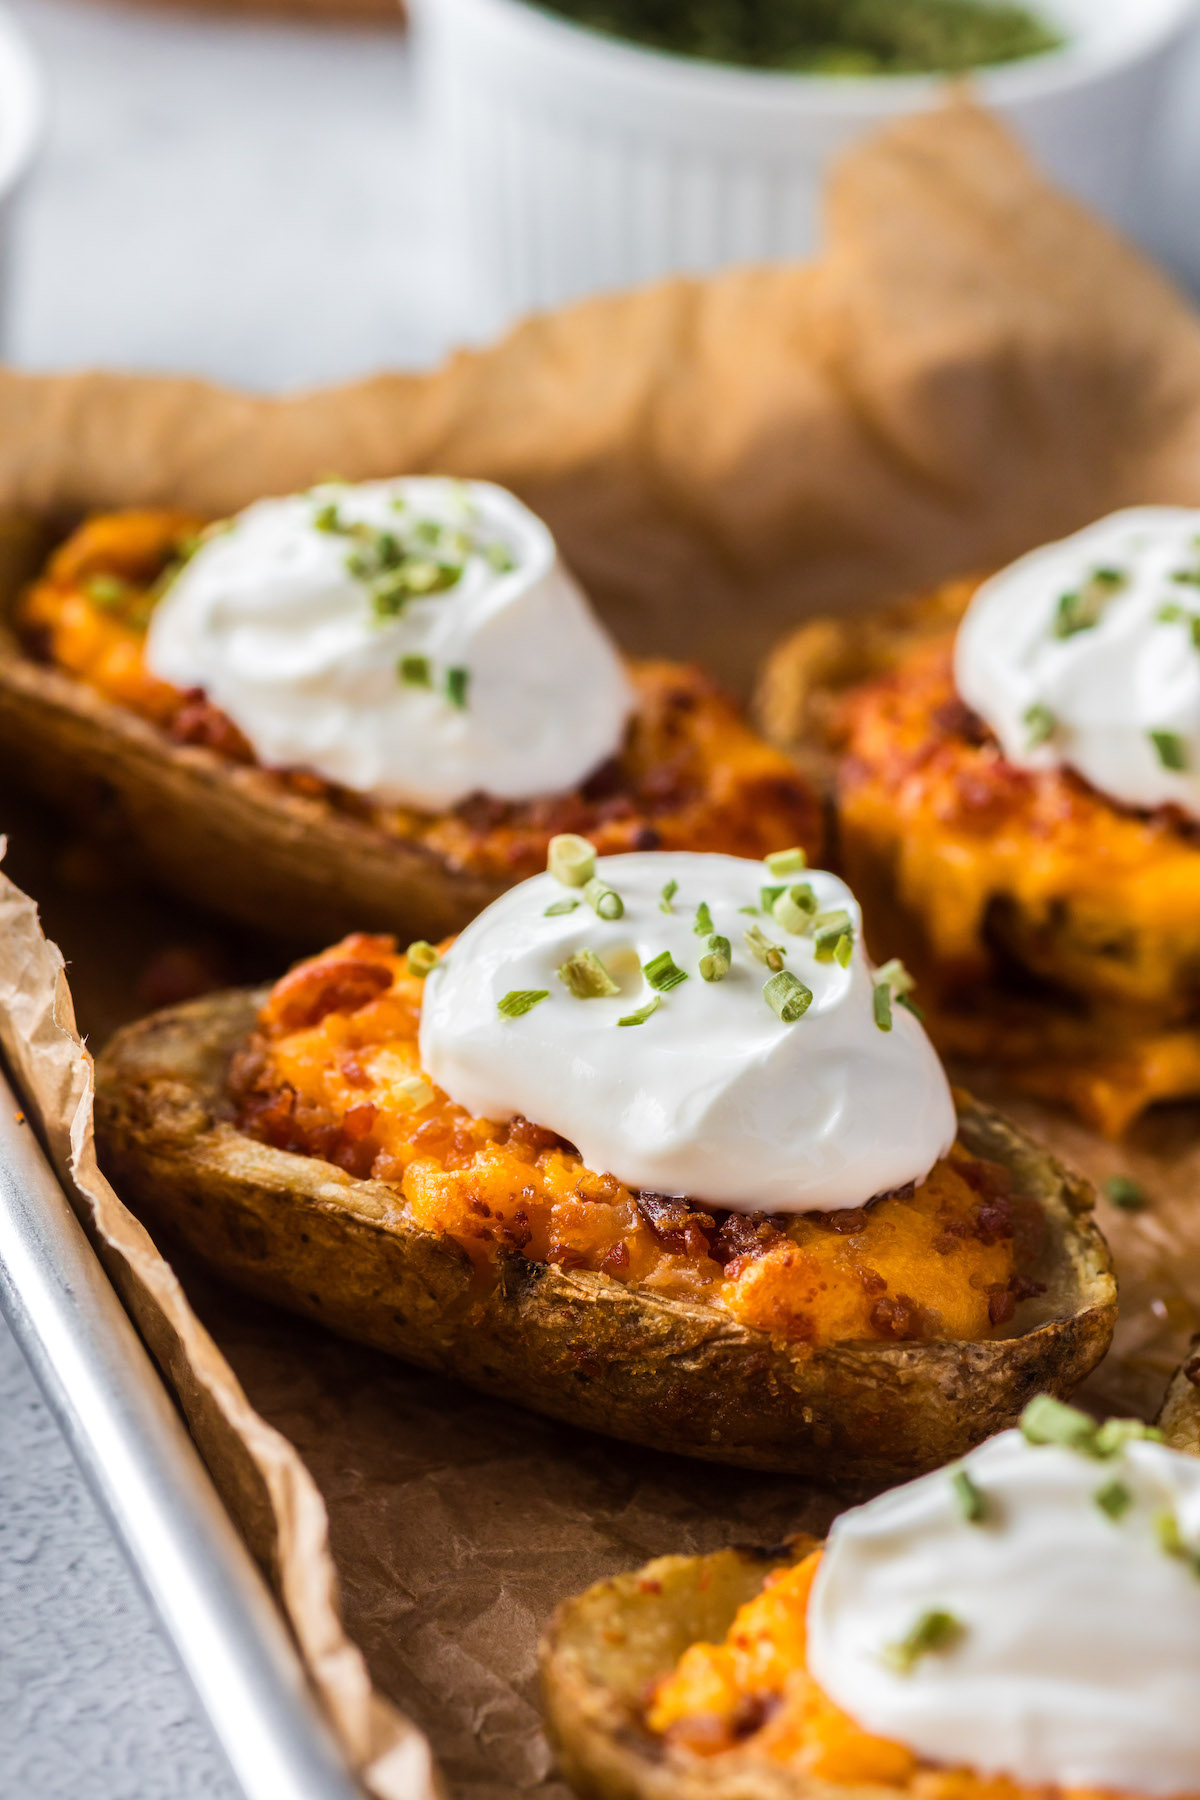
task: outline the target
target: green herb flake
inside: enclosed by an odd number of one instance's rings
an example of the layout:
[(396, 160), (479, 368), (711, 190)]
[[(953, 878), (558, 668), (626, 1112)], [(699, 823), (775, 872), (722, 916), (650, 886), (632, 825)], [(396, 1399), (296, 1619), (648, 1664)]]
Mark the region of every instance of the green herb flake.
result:
[(1196, 586), (1200, 587), (1200, 567), (1196, 568), (1172, 571), (1171, 580), (1177, 583)]
[(1023, 716), (1023, 722), (1027, 730), (1026, 749), (1033, 750), (1052, 739), (1058, 729), (1056, 717), (1048, 707), (1040, 703), (1036, 703), (1027, 708)]
[(785, 884), (763, 886), (760, 890), (760, 909), (762, 913), (771, 914), (775, 903), (786, 891)]
[(600, 878), (595, 875), (584, 884), (583, 897), (601, 919), (611, 922), (620, 919), (624, 914), (625, 909), (622, 898)]
[(669, 951), (665, 950), (643, 965), (643, 972), (649, 984), (660, 993), (669, 992), (688, 979), (687, 972), (678, 967)]
[(1056, 638), (1065, 639), (1099, 624), (1110, 600), (1128, 584), (1128, 577), (1123, 571), (1112, 568), (1101, 568), (1094, 571), (1078, 591), (1062, 594), (1057, 604), (1052, 632)]
[(1126, 1175), (1117, 1175), (1108, 1179), (1104, 1184), (1104, 1192), (1112, 1204), (1121, 1210), (1135, 1212), (1144, 1210), (1148, 1203), (1145, 1192), (1138, 1182)]
[(498, 1003), (498, 1011), (502, 1017), (509, 1019), (518, 1019), (549, 997), (549, 990), (511, 990)]
[(988, 1507), (986, 1496), (974, 1481), (965, 1467), (959, 1467), (951, 1473), (951, 1483), (959, 1512), (965, 1521), (972, 1524), (982, 1524), (987, 1517)]
[(1200, 1551), (1188, 1545), (1181, 1532), (1177, 1517), (1173, 1511), (1166, 1509), (1154, 1513), (1152, 1525), (1159, 1547), (1165, 1554), (1186, 1564), (1196, 1576), (1200, 1577)]
[(620, 1027), (631, 1027), (643, 1025), (658, 1009), (662, 1003), (661, 996), (655, 995), (646, 1005), (634, 1012), (618, 1019), (616, 1024)]
[(1188, 768), (1187, 748), (1185, 740), (1180, 734), (1168, 731), (1152, 731), (1148, 734), (1157, 754), (1161, 767), (1171, 771), (1184, 771)]
[(672, 909), (672, 902), (678, 891), (678, 882), (673, 879), (665, 883), (661, 891), (660, 910), (668, 915)]
[(558, 977), (574, 997), (582, 1000), (611, 997), (619, 992), (619, 987), (594, 951), (584, 947), (572, 954), (556, 971)]
[(1093, 1448), (1096, 1456), (1102, 1459), (1112, 1458), (1119, 1454), (1128, 1443), (1141, 1441), (1164, 1442), (1164, 1435), (1160, 1430), (1135, 1418), (1109, 1418), (1098, 1427)]
[(785, 957), (783, 949), (770, 941), (758, 926), (752, 926), (743, 933), (745, 945), (752, 955), (775, 973), (779, 972), (783, 969)]
[(1095, 1456), (1098, 1423), (1083, 1411), (1059, 1401), (1044, 1392), (1035, 1396), (1026, 1406), (1019, 1421), (1020, 1429), (1028, 1442), (1036, 1446), (1053, 1445)]
[(595, 872), (596, 854), (594, 845), (587, 839), (572, 833), (562, 833), (551, 837), (548, 847), (547, 871), (564, 886), (582, 888), (593, 878)]
[(1093, 1497), (1097, 1507), (1113, 1521), (1117, 1522), (1126, 1514), (1134, 1502), (1134, 1496), (1126, 1484), (1115, 1478), (1096, 1491)]
[(405, 684), (429, 688), (432, 684), (431, 666), (428, 657), (421, 655), (405, 655), (400, 660), (398, 667), (400, 678)]
[(693, 929), (694, 935), (708, 937), (712, 935), (714, 926), (709, 905), (702, 901), (697, 907)]
[(782, 929), (793, 935), (804, 934), (811, 930), (819, 909), (819, 904), (811, 883), (801, 883), (780, 891), (771, 908), (772, 916)]
[(807, 853), (798, 846), (768, 854), (764, 860), (772, 877), (783, 877), (805, 871), (808, 866)]
[(765, 984), (762, 990), (763, 996), (774, 1013), (784, 1024), (791, 1024), (800, 1019), (808, 1009), (813, 998), (812, 991), (791, 972), (785, 969), (773, 975)]
[(425, 940), (416, 940), (407, 947), (406, 958), (408, 973), (421, 979), (425, 978), (437, 964), (439, 956), (434, 946)]
[(844, 908), (817, 914), (813, 922), (813, 932), (816, 960), (820, 962), (840, 961), (846, 966), (838, 952), (843, 941), (847, 939), (852, 949), (854, 930), (850, 915)]
[(461, 667), (449, 667), (446, 672), (446, 694), (451, 704), (460, 709), (466, 709), (467, 697), (470, 675), (468, 669)]
[(332, 500), (321, 505), (314, 514), (312, 522), (315, 529), (323, 533), (332, 534), (341, 534), (344, 529), (337, 504)]
[(699, 959), (698, 969), (702, 979), (711, 983), (725, 979), (728, 975), (732, 965), (730, 939), (719, 935), (711, 935), (708, 940), (707, 952)]
[(904, 1638), (885, 1647), (881, 1657), (885, 1665), (896, 1673), (905, 1676), (911, 1674), (919, 1661), (927, 1654), (948, 1651), (957, 1645), (965, 1634), (965, 1628), (955, 1616), (944, 1610), (932, 1609), (921, 1614)]
[(759, 916), (760, 910), (757, 906), (751, 905), (745, 905), (737, 909), (739, 913), (748, 916), (755, 917)]
[(882, 1031), (889, 1032), (893, 1029), (892, 990), (885, 981), (876, 981), (873, 991), (873, 1015), (876, 1026)]
[(1158, 609), (1156, 617), (1159, 622), (1168, 623), (1182, 622), (1191, 617), (1186, 608), (1177, 602), (1171, 601), (1163, 603)]
[(483, 552), (485, 558), (494, 571), (501, 574), (512, 572), (517, 566), (516, 559), (508, 546), (495, 541), (485, 546)]
[(577, 909), (581, 903), (578, 899), (566, 898), (550, 904), (544, 911), (543, 916), (550, 917), (566, 915)]

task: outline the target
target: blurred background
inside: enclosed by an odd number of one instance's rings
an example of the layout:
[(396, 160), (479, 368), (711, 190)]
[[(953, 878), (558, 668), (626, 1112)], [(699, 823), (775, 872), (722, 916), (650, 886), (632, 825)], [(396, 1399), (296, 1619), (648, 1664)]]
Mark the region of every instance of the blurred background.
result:
[[(7, 356), (25, 368), (104, 365), (196, 373), (265, 390), (332, 381), (391, 365), (429, 365), (458, 341), (489, 335), (521, 309), (662, 270), (803, 249), (816, 234), (817, 182), (830, 153), (887, 114), (934, 99), (927, 78), (820, 79), (653, 54), (507, 0), (422, 0), (415, 47), (385, 0), (370, 18), (295, 18), (75, 0), (8, 0), (37, 66), (45, 101), (10, 246)], [(982, 82), (1058, 163), (1191, 287), (1200, 290), (1200, 32), (1189, 0), (1082, 0), (1083, 14), (1110, 32), (1089, 57), (1073, 49), (993, 70)]]

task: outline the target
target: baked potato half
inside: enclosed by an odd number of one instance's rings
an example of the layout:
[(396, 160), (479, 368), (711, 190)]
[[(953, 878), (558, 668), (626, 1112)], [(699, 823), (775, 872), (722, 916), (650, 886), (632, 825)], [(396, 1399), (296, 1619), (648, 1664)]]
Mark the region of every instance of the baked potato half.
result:
[(1116, 1314), (1115, 1287), (1106, 1247), (1090, 1217), (1092, 1191), (1000, 1116), (964, 1097), (959, 1138), (972, 1153), (1006, 1167), (1015, 1193), (1035, 1203), (1047, 1226), (1032, 1275), (1042, 1291), (1020, 1308), (1021, 1324), (983, 1341), (796, 1343), (745, 1326), (715, 1306), (656, 1294), (600, 1273), (535, 1260), (502, 1245), (483, 1271), (450, 1236), (417, 1226), (397, 1186), (356, 1177), (317, 1157), (274, 1148), (236, 1130), (228, 1083), (231, 1061), (254, 1029), (264, 995), (235, 991), (169, 1009), (118, 1033), (97, 1065), (97, 1134), (106, 1171), (152, 1222), (238, 1286), (407, 1360), (565, 1421), (656, 1448), (763, 1469), (792, 1471), (823, 1482), (881, 1483), (940, 1464), (1015, 1419), (1032, 1392), (1069, 1393), (1106, 1351)]

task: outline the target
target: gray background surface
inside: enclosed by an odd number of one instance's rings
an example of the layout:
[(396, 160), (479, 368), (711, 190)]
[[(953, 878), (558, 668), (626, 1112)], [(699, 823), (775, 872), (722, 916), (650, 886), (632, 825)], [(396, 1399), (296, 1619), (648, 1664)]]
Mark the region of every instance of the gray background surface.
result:
[[(385, 31), (268, 25), (121, 9), (81, 0), (13, 0), (47, 68), (51, 90), (50, 136), (22, 218), (7, 348), (15, 361), (31, 367), (109, 365), (193, 372), (264, 388), (303, 385), (435, 358), (458, 337), (462, 325), (443, 269), (436, 195), (422, 152), (399, 36)], [(233, 1800), (233, 1786), (205, 1724), (6, 1330), (0, 1323), (0, 1800)], [(1179, 74), (1140, 234), (1183, 278), (1200, 289), (1200, 37)]]

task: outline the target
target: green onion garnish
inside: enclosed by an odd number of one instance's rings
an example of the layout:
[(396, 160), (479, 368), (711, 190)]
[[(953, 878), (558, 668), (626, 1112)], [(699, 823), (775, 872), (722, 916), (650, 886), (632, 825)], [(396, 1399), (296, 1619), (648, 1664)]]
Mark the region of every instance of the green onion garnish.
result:
[(707, 952), (699, 960), (699, 972), (705, 981), (712, 982), (723, 980), (729, 974), (731, 966), (731, 948), (728, 938), (713, 934), (708, 940)]
[(773, 918), (784, 930), (794, 935), (808, 933), (819, 910), (819, 904), (811, 883), (801, 883), (786, 889), (780, 890), (771, 908)]
[(768, 854), (764, 860), (768, 869), (772, 876), (783, 877), (804, 871), (808, 866), (806, 853), (801, 847), (794, 847)]
[(951, 1481), (959, 1511), (967, 1523), (978, 1524), (984, 1522), (988, 1510), (986, 1497), (963, 1466), (952, 1471)]
[(784, 885), (767, 885), (760, 888), (760, 908), (763, 913), (770, 914), (776, 901), (785, 891)]
[(315, 529), (325, 533), (340, 533), (343, 529), (336, 502), (326, 502), (320, 506), (314, 515), (312, 522)]
[(511, 990), (498, 1003), (498, 1011), (504, 1018), (515, 1019), (525, 1015), (549, 996), (549, 990)]
[(483, 554), (493, 570), (499, 573), (508, 573), (515, 569), (517, 565), (515, 557), (507, 546), (497, 541), (484, 546)]
[(426, 940), (416, 940), (408, 946), (406, 954), (408, 973), (423, 980), (436, 965), (439, 959), (437, 950)]
[[(813, 931), (816, 961), (824, 962), (837, 960), (845, 967), (853, 944), (853, 925), (849, 914), (844, 908), (818, 914), (813, 922)], [(845, 939), (848, 949), (843, 953), (841, 947)]]
[(594, 876), (584, 884), (583, 897), (600, 918), (610, 922), (620, 919), (624, 914), (624, 905), (620, 896), (599, 877)]
[(738, 908), (739, 913), (750, 916), (755, 917), (759, 916), (759, 907), (752, 905), (745, 905)]
[(421, 1109), (433, 1100), (433, 1086), (423, 1075), (415, 1073), (403, 1077), (389, 1085), (389, 1096), (396, 1096), (404, 1099), (415, 1109)]
[(714, 927), (710, 909), (706, 902), (702, 901), (697, 907), (693, 930), (696, 936), (710, 937), (714, 931)]
[(1173, 771), (1183, 771), (1188, 767), (1186, 741), (1180, 734), (1167, 731), (1152, 731), (1148, 734), (1163, 768)]
[(688, 979), (687, 973), (676, 965), (669, 951), (663, 951), (643, 966), (643, 972), (650, 985), (661, 993), (670, 991)]
[(621, 1027), (632, 1027), (644, 1024), (662, 1004), (660, 995), (655, 995), (646, 1005), (634, 1012), (618, 1019), (617, 1024)]
[(812, 991), (791, 972), (785, 969), (773, 975), (765, 984), (762, 993), (771, 1009), (784, 1024), (792, 1024), (804, 1015), (812, 1001)]
[(465, 709), (467, 702), (467, 694), (470, 676), (470, 671), (462, 667), (449, 667), (446, 672), (446, 693), (451, 704), (461, 709)]
[(893, 1028), (892, 999), (892, 990), (886, 982), (877, 981), (873, 990), (873, 1010), (874, 1022), (881, 1031), (890, 1032)]
[(1081, 631), (1093, 628), (1100, 622), (1107, 604), (1127, 583), (1128, 577), (1123, 571), (1110, 568), (1102, 568), (1094, 571), (1078, 591), (1063, 594), (1058, 601), (1053, 627), (1054, 637), (1065, 639)]
[(743, 933), (744, 942), (754, 957), (776, 973), (783, 969), (785, 957), (782, 948), (769, 940), (758, 926), (752, 926)]
[(1057, 729), (1057, 719), (1048, 707), (1040, 703), (1036, 703), (1027, 708), (1023, 716), (1023, 722), (1027, 730), (1026, 749), (1032, 750), (1049, 741), (1054, 735)]
[(665, 883), (661, 891), (660, 910), (665, 913), (670, 913), (672, 909), (672, 902), (678, 891), (678, 882), (672, 879)]
[(566, 915), (576, 910), (581, 903), (578, 899), (565, 898), (551, 904), (545, 910), (543, 916), (549, 917)]
[(1191, 616), (1179, 602), (1170, 601), (1162, 604), (1158, 609), (1156, 617), (1159, 622), (1171, 623), (1182, 622)]
[(1134, 1497), (1127, 1485), (1118, 1479), (1114, 1479), (1095, 1492), (1093, 1497), (1097, 1506), (1114, 1522), (1120, 1520), (1134, 1503)]
[(619, 986), (612, 978), (595, 952), (587, 947), (574, 952), (555, 972), (572, 995), (579, 999), (610, 997), (619, 992)]
[(1200, 1551), (1189, 1546), (1183, 1538), (1175, 1512), (1165, 1509), (1153, 1515), (1153, 1527), (1159, 1546), (1167, 1555), (1185, 1562), (1196, 1576), (1200, 1576)]
[(554, 836), (549, 841), (547, 863), (548, 872), (564, 886), (582, 888), (595, 874), (596, 851), (590, 841), (576, 834), (567, 833)]
[(883, 1662), (897, 1674), (909, 1675), (923, 1655), (948, 1650), (961, 1640), (965, 1628), (955, 1616), (946, 1611), (931, 1609), (921, 1614), (904, 1638), (885, 1647), (882, 1656)]
[(403, 683), (428, 687), (432, 685), (430, 660), (424, 655), (406, 655), (401, 658), (399, 664), (399, 673)]
[(1175, 583), (1200, 586), (1200, 567), (1188, 570), (1177, 570), (1172, 573), (1171, 578)]
[(1147, 1204), (1147, 1198), (1140, 1184), (1130, 1177), (1123, 1175), (1110, 1177), (1104, 1184), (1104, 1192), (1112, 1204), (1122, 1210), (1134, 1212), (1143, 1210)]
[(1097, 1430), (1094, 1447), (1095, 1454), (1102, 1459), (1118, 1455), (1127, 1443), (1139, 1441), (1164, 1442), (1162, 1431), (1135, 1418), (1110, 1418), (1102, 1423)]
[(1035, 1396), (1026, 1406), (1019, 1421), (1020, 1428), (1027, 1441), (1034, 1445), (1054, 1445), (1079, 1451), (1094, 1456), (1098, 1426), (1096, 1421), (1083, 1411), (1059, 1401), (1044, 1392)]

